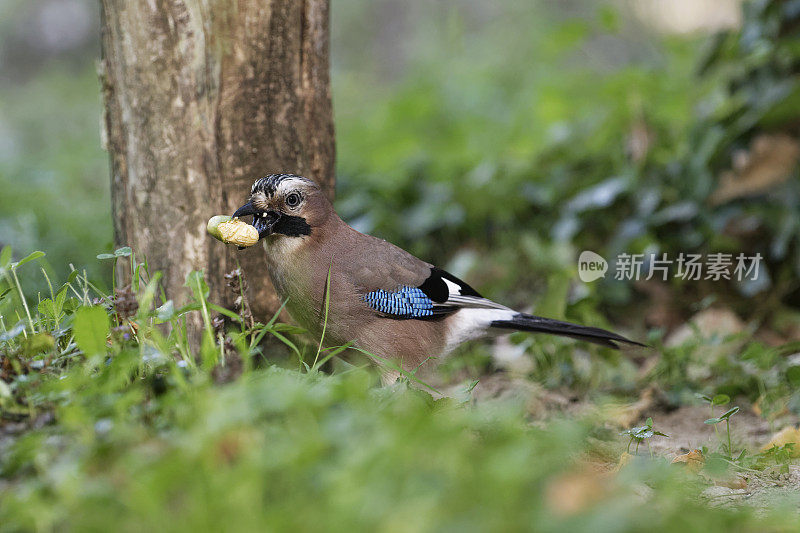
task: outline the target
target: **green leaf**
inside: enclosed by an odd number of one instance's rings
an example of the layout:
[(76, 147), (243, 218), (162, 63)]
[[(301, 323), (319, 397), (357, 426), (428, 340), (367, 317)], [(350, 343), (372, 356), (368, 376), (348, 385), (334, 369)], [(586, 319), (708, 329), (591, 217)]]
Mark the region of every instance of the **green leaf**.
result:
[(158, 289), (158, 284), (163, 274), (159, 271), (152, 277), (138, 297), (139, 307), (140, 312), (144, 313), (149, 311), (154, 302), (156, 293)]
[(209, 294), (209, 289), (204, 279), (204, 275), (202, 271), (192, 271), (186, 276), (185, 286), (191, 290), (197, 301), (206, 300)]
[(37, 307), (39, 313), (43, 315), (49, 319), (55, 320), (56, 316), (56, 306), (52, 299), (45, 299), (40, 301)]
[(31, 356), (51, 350), (55, 345), (55, 339), (50, 335), (46, 333), (36, 333), (38, 334), (31, 335), (23, 342), (23, 350), (27, 356)]
[(114, 251), (114, 256), (119, 257), (128, 257), (132, 255), (132, 250), (130, 247), (126, 246), (118, 249)]
[(728, 419), (733, 415), (737, 413), (740, 409), (738, 406), (732, 408), (723, 414), (719, 416), (719, 420), (724, 420)]
[(179, 316), (183, 315), (189, 312), (199, 311), (203, 306), (198, 302), (192, 302), (181, 307), (177, 310), (175, 314)]
[(330, 285), (333, 261), (331, 258), (327, 274), (324, 296), (324, 315), (323, 326), (318, 346), (316, 355), (314, 359), (314, 363), (311, 367), (316, 366), (316, 361), (318, 360), (320, 352), (322, 348), (327, 328), (330, 299)]
[(711, 418), (704, 421), (704, 424), (713, 425), (714, 425), (722, 421), (720, 418)]
[(266, 325), (267, 328), (271, 327), (277, 320), (280, 314), (288, 303), (288, 298), (284, 300), (279, 308), (268, 322)]
[(139, 273), (142, 263), (137, 263), (134, 268), (132, 276), (132, 289), (135, 293), (139, 291), (140, 279), (140, 275)]
[(796, 388), (800, 387), (800, 366), (791, 366), (786, 371), (786, 378), (789, 383), (792, 387)]
[(16, 269), (25, 264), (29, 262), (40, 258), (46, 255), (43, 251), (34, 251), (26, 257), (15, 263), (11, 263), (10, 267), (13, 269)]
[(55, 305), (56, 307), (56, 312), (58, 316), (63, 310), (64, 304), (66, 300), (67, 294), (67, 287), (62, 287), (56, 295)]
[(157, 318), (160, 322), (164, 322), (170, 320), (175, 314), (175, 310), (173, 300), (169, 300), (161, 306), (156, 309), (156, 314)]
[(242, 322), (242, 318), (237, 314), (235, 312), (218, 305), (209, 302), (208, 304), (209, 308), (217, 312), (226, 316), (236, 322)]
[(12, 247), (9, 245), (3, 247), (0, 251), (0, 268), (4, 268), (8, 266), (12, 259), (13, 254)]
[(730, 402), (730, 398), (728, 395), (722, 394), (717, 394), (719, 395), (715, 395), (712, 399), (712, 405), (724, 405)]
[(598, 19), (603, 30), (609, 33), (615, 33), (619, 31), (620, 26), (619, 15), (616, 9), (610, 6), (603, 6), (598, 11)]
[(714, 400), (709, 396), (704, 394), (699, 393), (695, 393), (695, 397), (696, 397), (699, 399), (701, 399), (709, 403), (710, 403)]
[(100, 260), (116, 259), (116, 255), (106, 253), (102, 253), (97, 255), (96, 258)]
[(0, 293), (0, 301), (1, 301), (11, 292), (12, 288), (10, 287)]
[(296, 345), (290, 341), (290, 340), (279, 333), (274, 331), (270, 331), (273, 336), (278, 339), (291, 349), (298, 357), (298, 358), (302, 358), (302, 355)]
[(58, 292), (60, 292), (68, 288), (69, 284), (71, 284), (78, 276), (79, 275), (77, 270), (72, 270), (69, 275), (65, 283), (61, 285)]
[(105, 309), (99, 306), (85, 306), (78, 309), (75, 315), (73, 330), (76, 342), (81, 350), (88, 356), (104, 354), (106, 351), (106, 340), (108, 336), (110, 327), (108, 315)]
[[(351, 341), (343, 345), (333, 348), (329, 348), (327, 353), (324, 357), (319, 360), (312, 370), (319, 369), (323, 365), (330, 359), (334, 357), (352, 346), (353, 342)], [(323, 349), (323, 354), (325, 351)]]
[(307, 330), (301, 327), (295, 326), (290, 324), (282, 323), (277, 323), (272, 326), (272, 331), (277, 331), (298, 335), (302, 334), (307, 333)]

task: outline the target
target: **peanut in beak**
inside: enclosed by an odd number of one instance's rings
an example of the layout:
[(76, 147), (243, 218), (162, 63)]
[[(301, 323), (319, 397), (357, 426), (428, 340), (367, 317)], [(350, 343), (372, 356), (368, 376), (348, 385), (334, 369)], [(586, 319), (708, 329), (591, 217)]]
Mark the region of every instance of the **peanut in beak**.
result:
[(227, 244), (233, 244), (243, 248), (252, 246), (258, 242), (259, 238), (259, 234), (255, 227), (238, 219), (223, 215), (213, 216), (208, 222), (207, 227), (208, 233), (217, 239)]

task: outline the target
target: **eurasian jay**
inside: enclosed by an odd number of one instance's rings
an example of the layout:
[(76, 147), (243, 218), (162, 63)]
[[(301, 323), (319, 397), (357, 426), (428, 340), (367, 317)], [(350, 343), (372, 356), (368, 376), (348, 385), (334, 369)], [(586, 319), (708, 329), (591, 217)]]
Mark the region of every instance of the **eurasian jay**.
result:
[[(398, 365), (406, 371), (414, 371), (429, 359), (443, 356), (465, 341), (515, 331), (546, 333), (573, 338), (617, 349), (617, 343), (640, 344), (610, 331), (521, 313), (483, 297), (465, 282), (384, 240), (358, 232), (340, 218), (318, 185), (310, 179), (292, 174), (273, 174), (254, 181), (248, 201), (232, 217), (253, 216), (253, 223), (266, 250), (268, 273), (277, 292), (293, 319), (319, 339), (325, 326), (324, 341), (328, 347), (347, 343)], [(399, 374), (381, 365), (384, 381), (393, 381)], [(325, 324), (325, 293), (329, 278), (330, 287), (327, 320)]]

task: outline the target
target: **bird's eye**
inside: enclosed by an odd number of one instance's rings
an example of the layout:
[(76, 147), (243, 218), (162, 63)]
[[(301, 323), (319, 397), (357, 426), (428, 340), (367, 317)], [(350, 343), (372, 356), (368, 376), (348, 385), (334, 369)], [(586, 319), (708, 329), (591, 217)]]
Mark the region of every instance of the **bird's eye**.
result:
[(287, 196), (285, 200), (286, 205), (289, 207), (295, 207), (300, 204), (301, 200), (301, 196), (297, 193), (293, 192), (288, 195)]

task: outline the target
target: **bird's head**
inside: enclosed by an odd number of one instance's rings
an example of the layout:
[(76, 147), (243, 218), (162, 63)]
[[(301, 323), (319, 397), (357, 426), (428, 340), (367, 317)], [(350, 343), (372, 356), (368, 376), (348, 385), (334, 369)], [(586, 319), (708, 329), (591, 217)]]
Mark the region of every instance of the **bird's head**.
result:
[(253, 226), (259, 231), (259, 239), (272, 236), (299, 237), (310, 235), (315, 227), (319, 227), (326, 221), (332, 210), (332, 206), (318, 185), (310, 179), (292, 174), (272, 174), (255, 181), (252, 186), (248, 202), (233, 213), (234, 217), (253, 216)]

